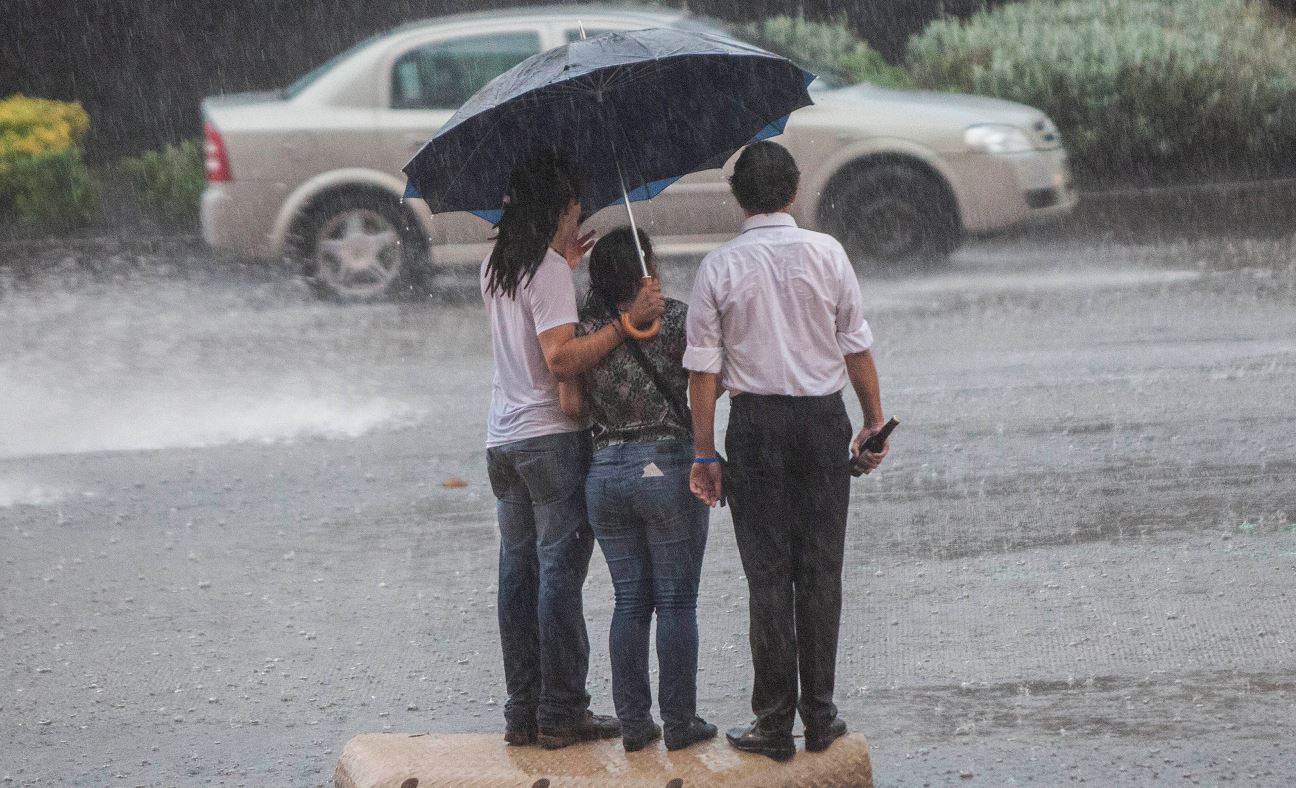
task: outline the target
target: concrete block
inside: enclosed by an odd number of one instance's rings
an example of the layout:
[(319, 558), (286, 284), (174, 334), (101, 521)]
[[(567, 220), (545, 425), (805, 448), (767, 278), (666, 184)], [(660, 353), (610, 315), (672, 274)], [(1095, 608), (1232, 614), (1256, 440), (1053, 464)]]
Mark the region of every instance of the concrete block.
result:
[(336, 788), (429, 788), (434, 785), (461, 788), (708, 788), (724, 786), (846, 788), (872, 788), (872, 774), (868, 743), (862, 734), (847, 734), (822, 753), (799, 752), (791, 761), (780, 763), (762, 756), (740, 753), (728, 745), (722, 733), (716, 740), (669, 753), (659, 741), (637, 753), (625, 753), (618, 738), (547, 751), (538, 747), (509, 747), (500, 734), (454, 734), (450, 735), (364, 734), (347, 742), (335, 771)]

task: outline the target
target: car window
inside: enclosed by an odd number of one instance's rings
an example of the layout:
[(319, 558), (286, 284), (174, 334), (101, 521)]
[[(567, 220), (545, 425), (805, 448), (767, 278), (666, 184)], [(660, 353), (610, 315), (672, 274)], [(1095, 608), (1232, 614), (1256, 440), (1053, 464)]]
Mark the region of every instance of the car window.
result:
[(541, 51), (539, 34), (534, 31), (522, 31), (460, 38), (427, 45), (413, 50), (401, 56), (392, 69), (392, 106), (397, 109), (455, 109), (492, 79), (526, 58)]

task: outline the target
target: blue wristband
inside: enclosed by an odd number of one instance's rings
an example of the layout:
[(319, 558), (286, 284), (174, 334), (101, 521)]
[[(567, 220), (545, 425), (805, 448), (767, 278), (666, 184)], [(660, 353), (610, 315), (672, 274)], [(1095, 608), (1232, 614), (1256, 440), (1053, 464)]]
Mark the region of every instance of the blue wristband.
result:
[(719, 462), (720, 460), (719, 456), (713, 456), (709, 457), (694, 457), (694, 463), (712, 463)]

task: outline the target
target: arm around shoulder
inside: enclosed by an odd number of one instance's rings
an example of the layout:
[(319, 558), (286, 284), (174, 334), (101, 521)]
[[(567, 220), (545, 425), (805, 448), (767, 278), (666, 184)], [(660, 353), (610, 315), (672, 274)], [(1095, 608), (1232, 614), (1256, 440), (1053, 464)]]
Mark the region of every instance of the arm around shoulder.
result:
[(613, 322), (586, 336), (576, 336), (574, 324), (568, 323), (541, 332), (538, 338), (546, 363), (553, 375), (561, 382), (576, 381), (585, 372), (594, 366), (621, 343), (623, 336), (618, 323)]
[(575, 419), (583, 418), (586, 414), (586, 406), (582, 383), (578, 381), (559, 381), (559, 392), (560, 406), (564, 414), (570, 418)]

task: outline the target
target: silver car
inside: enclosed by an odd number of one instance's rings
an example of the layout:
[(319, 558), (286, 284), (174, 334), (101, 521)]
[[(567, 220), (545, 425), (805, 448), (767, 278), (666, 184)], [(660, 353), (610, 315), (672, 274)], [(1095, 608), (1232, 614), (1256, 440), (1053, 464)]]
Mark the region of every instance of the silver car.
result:
[[(494, 77), (528, 56), (588, 34), (653, 27), (679, 27), (732, 36), (732, 31), (682, 12), (645, 11), (581, 6), (466, 14), (409, 24), (357, 44), (280, 92), (209, 97), (203, 104), (209, 186), (202, 197), (202, 233), (209, 244), (251, 256), (298, 258), (321, 293), (346, 300), (378, 299), (422, 285), (436, 266), (478, 263), (488, 252), (492, 227), (469, 213), (432, 215), (421, 201), (401, 201), (406, 179), (399, 170), (467, 98)], [(985, 234), (1065, 213), (1076, 204), (1064, 149), (1054, 123), (1033, 107), (989, 98), (883, 88), (868, 84), (841, 86), (819, 79), (811, 90), (816, 105), (796, 111), (779, 141), (795, 154), (804, 175), (794, 210), (799, 224), (835, 234), (855, 256), (885, 264), (946, 257), (970, 234)], [(687, 176), (635, 211), (663, 254), (700, 253), (733, 236), (740, 218), (721, 169)], [(591, 218), (596, 230), (624, 222), (624, 209), (613, 206)]]

